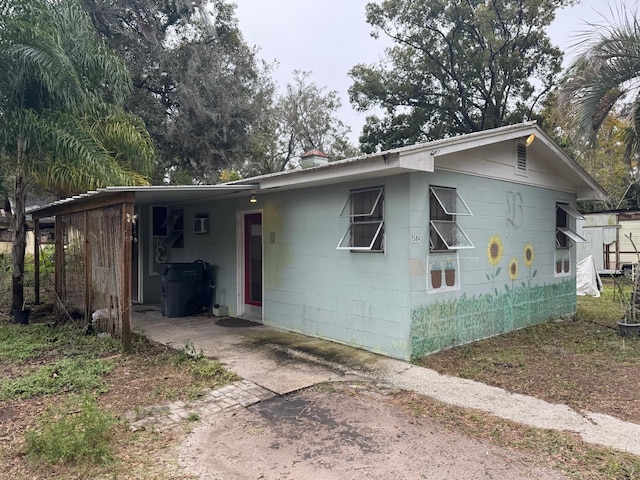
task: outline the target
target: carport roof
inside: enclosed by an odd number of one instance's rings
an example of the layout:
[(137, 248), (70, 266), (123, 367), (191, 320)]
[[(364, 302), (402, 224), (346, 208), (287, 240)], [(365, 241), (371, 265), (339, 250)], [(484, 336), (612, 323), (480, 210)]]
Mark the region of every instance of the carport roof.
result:
[(199, 200), (230, 198), (239, 195), (246, 195), (247, 191), (258, 190), (259, 184), (248, 183), (243, 185), (233, 185), (221, 184), (217, 185), (143, 186), (117, 186), (104, 188), (56, 201), (46, 206), (33, 209), (29, 212), (34, 219), (71, 213), (123, 202), (131, 202), (137, 205), (162, 204), (177, 204)]

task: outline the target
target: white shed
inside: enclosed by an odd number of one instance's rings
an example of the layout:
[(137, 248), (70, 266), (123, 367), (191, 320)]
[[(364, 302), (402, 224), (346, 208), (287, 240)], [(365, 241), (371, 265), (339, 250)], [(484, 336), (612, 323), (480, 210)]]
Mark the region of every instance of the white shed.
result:
[(588, 242), (577, 245), (577, 257), (579, 261), (592, 254), (599, 274), (614, 274), (619, 273), (625, 268), (630, 268), (633, 263), (640, 263), (634, 245), (640, 249), (640, 210), (619, 210), (584, 214), (584, 220), (580, 220), (577, 225), (578, 231)]

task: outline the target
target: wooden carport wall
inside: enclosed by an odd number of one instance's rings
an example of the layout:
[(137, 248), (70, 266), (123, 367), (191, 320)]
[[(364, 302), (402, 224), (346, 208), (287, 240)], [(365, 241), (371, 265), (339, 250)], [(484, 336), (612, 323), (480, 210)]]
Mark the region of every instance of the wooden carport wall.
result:
[[(120, 314), (123, 350), (128, 351), (131, 347), (131, 273), (132, 251), (132, 224), (126, 220), (133, 217), (135, 192), (119, 192), (109, 194), (74, 198), (72, 201), (55, 204), (33, 212), (32, 217), (34, 221), (34, 260), (35, 264), (34, 275), (35, 303), (40, 304), (40, 294), (39, 249), (40, 245), (39, 226), (39, 219), (47, 217), (55, 217), (55, 263), (54, 278), (57, 301), (61, 298), (64, 266), (63, 243), (63, 228), (60, 216), (65, 215), (83, 213), (86, 233), (88, 211), (121, 205), (121, 247), (122, 256), (120, 265), (122, 301), (123, 308)], [(89, 285), (91, 281), (90, 266), (90, 246), (87, 234), (85, 236), (84, 262), (85, 268), (84, 310), (85, 319), (91, 318), (92, 311)]]

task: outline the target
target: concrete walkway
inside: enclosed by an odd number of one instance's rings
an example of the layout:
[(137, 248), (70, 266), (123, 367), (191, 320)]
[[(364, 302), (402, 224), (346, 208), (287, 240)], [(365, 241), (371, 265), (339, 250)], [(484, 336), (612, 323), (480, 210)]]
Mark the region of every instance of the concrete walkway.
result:
[(150, 407), (141, 412), (129, 412), (130, 430), (135, 431), (148, 428), (160, 430), (171, 428), (193, 418), (199, 419), (226, 409), (246, 407), (275, 396), (275, 394), (247, 380), (241, 380), (211, 391), (204, 398), (191, 402), (176, 401)]
[(473, 381), (439, 374), (435, 371), (354, 348), (237, 319), (208, 317), (165, 318), (154, 308), (138, 307), (132, 318), (134, 328), (154, 341), (180, 348), (190, 341), (208, 357), (216, 358), (229, 369), (247, 381), (267, 391), (280, 395), (325, 382), (354, 380), (373, 381), (412, 391), (452, 405), (480, 410), (504, 419), (535, 427), (576, 433), (586, 442), (613, 448), (640, 456), (640, 425), (622, 421), (610, 416), (588, 412), (578, 412), (564, 405), (553, 404), (533, 397), (510, 393), (502, 389)]

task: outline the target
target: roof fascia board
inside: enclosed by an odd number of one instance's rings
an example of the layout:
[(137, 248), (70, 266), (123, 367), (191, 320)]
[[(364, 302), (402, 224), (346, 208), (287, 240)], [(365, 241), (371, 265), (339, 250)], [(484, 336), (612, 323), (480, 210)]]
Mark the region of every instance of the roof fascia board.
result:
[(591, 188), (583, 187), (585, 188), (578, 189), (576, 193), (576, 201), (606, 201), (608, 197), (600, 188)]
[(299, 170), (292, 174), (276, 176), (269, 178), (260, 179), (260, 190), (284, 187), (296, 187), (312, 183), (325, 182), (338, 179), (341, 181), (367, 173), (373, 173), (382, 171), (386, 171), (390, 173), (394, 170), (402, 171), (399, 165), (399, 154), (381, 154), (381, 155), (369, 158), (365, 162), (359, 161), (340, 164), (331, 164), (311, 170)]
[(444, 142), (434, 142), (426, 146), (430, 156), (434, 157), (446, 155), (462, 151), (520, 138), (525, 138), (531, 134), (540, 135), (544, 135), (542, 131), (534, 124), (526, 124), (526, 125), (508, 130), (503, 130), (495, 132), (490, 130), (468, 135), (467, 136), (453, 137)]
[[(418, 171), (433, 172), (435, 157), (437, 156), (469, 149), (515, 138), (525, 137), (532, 133), (542, 132), (533, 121), (526, 124), (513, 127), (505, 127), (497, 131), (482, 131), (467, 135), (463, 135), (413, 146), (402, 147), (382, 152), (375, 156), (362, 158), (355, 161), (330, 163), (317, 169), (301, 170), (266, 178), (256, 178), (260, 183), (260, 189), (300, 185), (360, 174), (386, 170), (390, 173), (408, 171)], [(254, 180), (250, 178), (245, 181)]]
[(539, 138), (552, 153), (558, 157), (587, 187), (578, 188), (576, 193), (578, 201), (588, 201), (592, 200), (601, 201), (606, 201), (608, 197), (607, 193), (596, 182), (581, 166), (561, 149), (554, 141), (541, 131)]
[(441, 156), (466, 150), (520, 138), (525, 138), (532, 134), (536, 136), (535, 141), (540, 141), (572, 171), (589, 188), (577, 188), (578, 200), (595, 200), (604, 201), (608, 198), (606, 192), (568, 155), (535, 123), (530, 123), (511, 130), (506, 130), (495, 132), (490, 131), (486, 134), (474, 135), (454, 141), (457, 137), (452, 138), (452, 143), (444, 145), (430, 145), (430, 155), (434, 157)]
[(132, 192), (136, 193), (141, 192), (148, 192), (191, 191), (198, 192), (207, 191), (230, 190), (248, 190), (258, 188), (259, 184), (255, 183), (250, 184), (238, 185), (219, 184), (211, 185), (162, 185), (130, 187), (124, 186), (109, 186), (103, 189), (99, 189), (98, 192)]
[(52, 217), (60, 215), (71, 214), (115, 205), (125, 203), (133, 203), (135, 198), (134, 192), (116, 192), (103, 195), (95, 195), (99, 192), (91, 192), (94, 194), (85, 194), (73, 197), (65, 201), (57, 202), (43, 208), (32, 211), (31, 215), (34, 220), (46, 217)]
[(400, 168), (414, 171), (433, 172), (434, 170), (434, 157), (429, 149), (420, 149), (415, 151), (403, 152), (399, 154), (398, 164)]
[(46, 206), (31, 211), (32, 218), (37, 219), (52, 216), (75, 213), (113, 205), (121, 203), (135, 203), (136, 195), (140, 193), (151, 192), (155, 193), (192, 191), (194, 194), (199, 193), (221, 191), (257, 190), (260, 184), (232, 185), (221, 185), (193, 185), (171, 186), (141, 186), (137, 187), (115, 186), (105, 188), (60, 200)]

